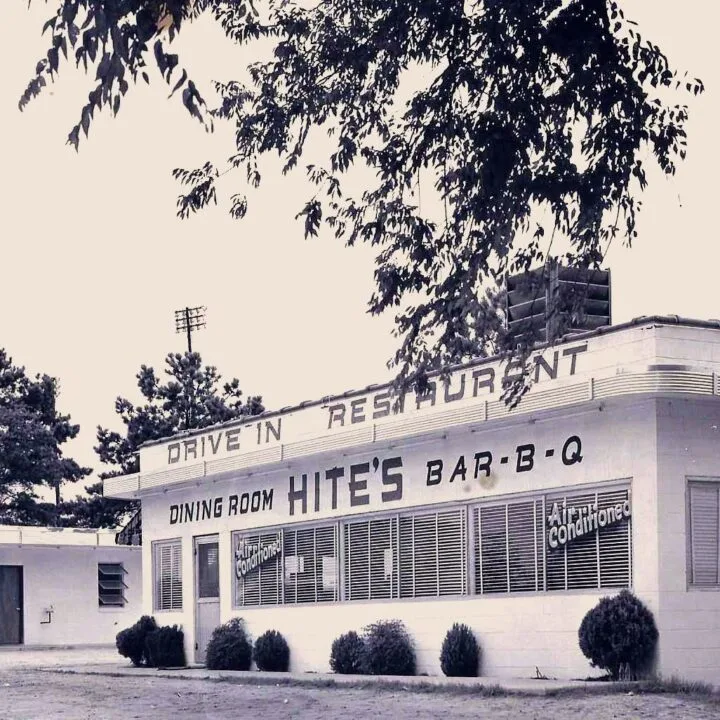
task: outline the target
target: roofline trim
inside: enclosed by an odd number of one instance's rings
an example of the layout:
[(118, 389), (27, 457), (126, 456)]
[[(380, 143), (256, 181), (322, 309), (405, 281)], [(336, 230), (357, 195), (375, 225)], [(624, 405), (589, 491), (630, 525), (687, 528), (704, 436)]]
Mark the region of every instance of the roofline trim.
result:
[[(255, 420), (274, 417), (298, 410), (375, 391), (386, 389), (392, 386), (392, 381), (383, 383), (375, 383), (360, 389), (352, 389), (340, 394), (325, 396), (316, 400), (311, 400), (254, 415), (196, 429), (183, 431), (160, 439), (147, 441), (138, 447), (142, 449), (165, 443), (175, 438), (185, 438), (206, 433), (219, 428), (231, 428), (244, 425)], [(609, 334), (644, 325), (657, 326), (671, 325), (720, 330), (720, 319), (700, 320), (671, 315), (664, 316), (654, 315), (650, 316), (641, 316), (620, 324), (600, 327), (594, 330), (564, 335), (552, 343), (539, 344), (536, 351), (568, 343)], [(499, 354), (483, 358), (478, 358), (446, 367), (445, 373), (500, 361), (508, 357), (508, 354)], [(429, 373), (429, 377), (435, 377), (444, 372), (437, 370)]]

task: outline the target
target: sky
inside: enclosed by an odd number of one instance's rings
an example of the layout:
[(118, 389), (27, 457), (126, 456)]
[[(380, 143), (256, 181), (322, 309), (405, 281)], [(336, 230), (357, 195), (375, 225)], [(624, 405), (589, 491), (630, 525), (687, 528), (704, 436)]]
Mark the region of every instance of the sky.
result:
[[(371, 317), (366, 309), (373, 287), (373, 254), (369, 247), (346, 248), (329, 233), (305, 241), (298, 214), (307, 188), (303, 172), (283, 177), (270, 167), (242, 222), (230, 219), (225, 202), (185, 221), (174, 216), (178, 188), (170, 173), (174, 167), (194, 168), (207, 160), (223, 161), (232, 147), (231, 127), (220, 128), (209, 136), (162, 84), (134, 87), (117, 118), (99, 116), (77, 154), (65, 142), (93, 80), (68, 65), (57, 83), (21, 113), (16, 104), (47, 44), (39, 32), (56, 3), (1, 0), (0, 5), (0, 163), (0, 346), (31, 373), (48, 373), (60, 380), (59, 409), (81, 425), (80, 436), (66, 446), (66, 453), (87, 466), (100, 467), (93, 450), (96, 425), (121, 429), (113, 404), (118, 395), (140, 402), (135, 376), (142, 363), (161, 369), (166, 353), (185, 350), (185, 337), (175, 333), (174, 310), (187, 306), (207, 307), (207, 327), (194, 335), (193, 346), (226, 377), (238, 376), (245, 394), (260, 394), (269, 410), (391, 379), (386, 364), (396, 347), (391, 316)], [(651, 172), (632, 250), (613, 244), (605, 262), (612, 272), (613, 323), (644, 315), (671, 314), (695, 318), (720, 318), (717, 175), (720, 162), (717, 122), (720, 105), (720, 79), (713, 1), (623, 0), (622, 7), (644, 35), (665, 50), (673, 67), (703, 80), (707, 91), (696, 99), (681, 93), (677, 101), (689, 103), (688, 156), (672, 179)], [(241, 62), (213, 23), (202, 20), (183, 30), (177, 53), (199, 85), (235, 77)]]

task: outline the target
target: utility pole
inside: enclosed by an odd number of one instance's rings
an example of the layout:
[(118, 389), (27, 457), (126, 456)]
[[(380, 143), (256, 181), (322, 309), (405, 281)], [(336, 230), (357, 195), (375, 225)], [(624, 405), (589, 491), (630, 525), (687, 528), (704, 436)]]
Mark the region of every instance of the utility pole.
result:
[[(187, 336), (187, 340), (188, 354), (192, 353), (192, 332), (200, 329), (206, 325), (205, 320), (206, 306), (192, 307), (194, 308), (187, 307), (175, 311), (175, 317), (176, 333), (184, 332)], [(186, 393), (185, 424), (185, 429), (191, 429), (194, 425), (193, 415), (194, 395), (194, 388), (191, 380), (189, 380), (185, 389)]]
[(187, 307), (175, 311), (175, 324), (177, 333), (185, 332), (187, 336), (188, 353), (192, 353), (192, 332), (198, 330), (206, 325), (205, 320), (206, 306), (192, 307), (194, 308)]

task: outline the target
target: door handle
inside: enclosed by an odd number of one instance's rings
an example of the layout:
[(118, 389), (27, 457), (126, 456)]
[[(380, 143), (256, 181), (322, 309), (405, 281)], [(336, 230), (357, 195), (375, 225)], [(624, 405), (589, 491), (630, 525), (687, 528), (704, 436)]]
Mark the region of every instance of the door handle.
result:
[(21, 612), (22, 610), (22, 608), (20, 607), (16, 607), (16, 611)]

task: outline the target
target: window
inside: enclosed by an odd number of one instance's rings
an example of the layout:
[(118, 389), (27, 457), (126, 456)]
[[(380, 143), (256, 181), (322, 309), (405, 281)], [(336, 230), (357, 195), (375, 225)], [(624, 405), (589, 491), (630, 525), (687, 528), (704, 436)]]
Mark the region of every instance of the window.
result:
[(529, 500), (498, 505), (481, 506), (474, 509), (476, 566), (475, 571), (476, 593), (536, 591), (543, 589), (543, 500)]
[(263, 605), (289, 603), (325, 602), (338, 600), (337, 529), (334, 525), (296, 529), (286, 529), (274, 532), (249, 534), (233, 533), (235, 579), (235, 606)]
[(217, 541), (213, 542), (202, 541), (197, 543), (196, 547), (197, 559), (198, 587), (198, 598), (219, 598), (219, 546)]
[(361, 600), (398, 597), (399, 593), (398, 566), (396, 560), (398, 548), (398, 517), (348, 522), (344, 524), (344, 591), (346, 600)]
[(689, 558), (689, 584), (698, 587), (720, 587), (720, 481), (690, 481), (688, 486)]
[[(281, 603), (282, 594), (281, 555), (277, 553), (260, 563), (255, 567), (250, 567), (255, 556), (262, 557), (263, 550), (267, 552), (275, 547), (282, 548), (282, 532), (249, 535), (233, 533), (234, 573), (236, 585), (235, 602), (236, 606), (275, 604)], [(246, 559), (247, 567), (241, 568), (242, 559)]]
[(629, 489), (624, 488), (573, 494), (554, 494), (526, 500), (477, 506), (473, 509), (475, 566), (475, 593), (485, 593), (628, 587), (631, 582), (631, 530)]
[(122, 563), (98, 563), (98, 602), (100, 607), (111, 606), (118, 606), (123, 607), (127, 601), (124, 595), (124, 590), (128, 588), (124, 581), (124, 576), (126, 572)]
[(440, 512), (411, 514), (371, 520), (346, 522), (344, 526), (344, 591), (346, 600), (360, 600), (390, 598), (430, 597), (463, 594), (466, 590), (466, 547), (467, 539), (465, 510), (461, 508)]
[(167, 610), (182, 610), (182, 577), (181, 554), (181, 540), (172, 540), (153, 543), (154, 604), (156, 611)]

